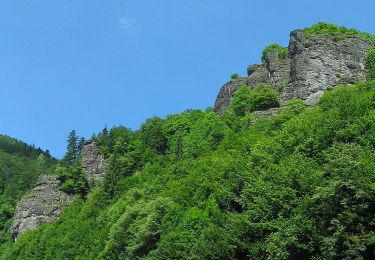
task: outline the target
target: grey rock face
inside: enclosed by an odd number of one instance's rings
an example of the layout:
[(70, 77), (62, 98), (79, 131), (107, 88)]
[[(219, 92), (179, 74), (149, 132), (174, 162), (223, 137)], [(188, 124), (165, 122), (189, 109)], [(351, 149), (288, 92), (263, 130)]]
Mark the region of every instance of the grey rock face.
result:
[(99, 149), (95, 141), (91, 140), (89, 140), (84, 143), (82, 151), (82, 168), (84, 171), (89, 181), (91, 182), (95, 180), (100, 180), (104, 178), (107, 167), (107, 163), (104, 157), (100, 154)]
[[(294, 98), (300, 98), (306, 100), (307, 104), (312, 105), (316, 104), (324, 90), (333, 88), (338, 85), (352, 84), (365, 79), (365, 61), (368, 50), (372, 47), (372, 43), (358, 36), (307, 35), (304, 30), (296, 30), (291, 32), (288, 50), (288, 57), (283, 60), (279, 59), (277, 51), (268, 53), (265, 60), (264, 64), (258, 65), (250, 65), (247, 70), (248, 75), (246, 83), (247, 86), (254, 86), (259, 83), (264, 83), (281, 92), (280, 96), (283, 104), (286, 100)], [(230, 105), (232, 96), (238, 88), (238, 85), (230, 82), (222, 86), (214, 106), (214, 111), (220, 114)], [(245, 77), (240, 80), (245, 81)]]
[(306, 99), (314, 93), (328, 89), (331, 89), (340, 84), (352, 84), (365, 79), (365, 62), (367, 51), (372, 47), (372, 43), (357, 36), (340, 36), (323, 35), (306, 35), (303, 30), (296, 30), (290, 33), (289, 54), (291, 60), (290, 83), (283, 96), (288, 99), (294, 97)]
[(231, 99), (235, 91), (242, 86), (247, 85), (247, 78), (237, 78), (239, 79), (232, 80), (225, 84), (221, 89), (216, 99), (214, 109), (215, 112), (222, 114), (224, 111), (229, 105), (231, 101)]
[(28, 230), (36, 228), (42, 224), (52, 222), (58, 218), (62, 210), (63, 206), (72, 201), (73, 197), (58, 189), (58, 185), (59, 183), (55, 176), (42, 175), (38, 179), (36, 187), (33, 190), (23, 197), (17, 206), (11, 228), (12, 236), (15, 239)]
[(272, 87), (275, 89), (281, 88), (284, 89), (287, 85), (289, 81), (290, 67), (290, 60), (287, 56), (287, 58), (283, 60), (279, 59), (278, 54), (278, 52), (270, 52), (266, 55), (265, 66), (266, 69), (269, 74), (269, 79), (267, 83)]
[(266, 55), (265, 63), (261, 65), (257, 64), (250, 65), (248, 68), (248, 78), (241, 78), (235, 81), (232, 80), (224, 85), (221, 89), (216, 100), (213, 110), (217, 113), (222, 114), (226, 108), (230, 106), (232, 97), (237, 89), (241, 86), (246, 86), (253, 87), (260, 83), (269, 85), (275, 89), (286, 86), (289, 80), (289, 66), (290, 62), (289, 58), (282, 60), (279, 59), (277, 50), (276, 52), (271, 52)]

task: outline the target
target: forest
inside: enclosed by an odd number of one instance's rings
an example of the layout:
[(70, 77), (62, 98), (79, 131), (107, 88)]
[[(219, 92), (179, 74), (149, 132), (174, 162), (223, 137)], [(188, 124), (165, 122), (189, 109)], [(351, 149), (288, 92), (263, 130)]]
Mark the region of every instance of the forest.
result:
[[(79, 189), (69, 189), (78, 195), (71, 205), (67, 206), (59, 220), (26, 233), (15, 242), (2, 238), (1, 259), (246, 259), (358, 259), (375, 257), (375, 81), (365, 81), (352, 86), (341, 86), (326, 92), (316, 107), (306, 107), (301, 99), (290, 100), (279, 115), (268, 118), (256, 118), (252, 110), (278, 106), (274, 101), (275, 92), (263, 85), (251, 91), (238, 91), (230, 108), (221, 116), (210, 111), (190, 110), (164, 118), (154, 117), (146, 121), (137, 132), (122, 126), (105, 129), (93, 137), (99, 145), (101, 152), (109, 162), (109, 168), (103, 182), (97, 182), (88, 194)], [(60, 164), (56, 174), (65, 170), (62, 186), (80, 159), (75, 162)], [(9, 211), (2, 206), (1, 217), (11, 216)], [(36, 159), (28, 167), (43, 167)], [(2, 154), (14, 159), (16, 168), (18, 157)], [(7, 189), (2, 187), (4, 195)]]
[(40, 149), (4, 135), (0, 135), (0, 218), (0, 246), (5, 242), (10, 240), (10, 233), (9, 229), (11, 225), (14, 211), (17, 203), (25, 193), (34, 187), (38, 176), (44, 174), (50, 173), (52, 168), (57, 162), (57, 160), (50, 156), (49, 151), (43, 151)]

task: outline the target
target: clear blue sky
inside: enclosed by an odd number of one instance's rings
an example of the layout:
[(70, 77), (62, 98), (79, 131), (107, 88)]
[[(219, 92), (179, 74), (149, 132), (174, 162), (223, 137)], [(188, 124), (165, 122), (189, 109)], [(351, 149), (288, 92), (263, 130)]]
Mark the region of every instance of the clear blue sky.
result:
[(89, 137), (104, 127), (122, 124), (136, 130), (144, 120), (154, 115), (162, 116), (192, 108), (205, 109), (213, 104), (219, 89), (235, 71), (245, 76), (248, 64), (259, 62), (261, 52), (265, 45), (275, 42), (287, 45), (290, 31), (323, 21), (355, 28), (375, 34), (375, 1), (317, 0), (313, 1), (289, 0), (278, 1), (220, 0), (113, 0), (109, 1), (85, 0), (0, 0), (0, 132), (48, 150), (58, 158), (64, 155), (68, 131), (75, 129), (82, 136)]

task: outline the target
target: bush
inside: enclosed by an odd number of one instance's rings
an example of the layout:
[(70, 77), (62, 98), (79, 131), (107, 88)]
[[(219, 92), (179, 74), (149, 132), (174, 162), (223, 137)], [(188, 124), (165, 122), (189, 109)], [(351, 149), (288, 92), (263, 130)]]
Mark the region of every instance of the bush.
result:
[(244, 86), (239, 88), (235, 94), (232, 101), (232, 108), (234, 112), (237, 116), (243, 116), (247, 113), (250, 113), (257, 110), (261, 110), (280, 106), (278, 94), (270, 87), (266, 85), (262, 84), (258, 84), (255, 88), (252, 89), (248, 87)]
[(310, 27), (304, 29), (305, 32), (309, 35), (315, 34), (322, 35), (326, 34), (335, 35), (346, 35), (348, 36), (357, 35), (364, 39), (371, 40), (369, 41), (375, 42), (375, 36), (368, 33), (364, 33), (354, 29), (348, 28), (341, 26), (339, 26), (332, 24), (321, 22), (316, 24), (315, 24)]
[(286, 58), (288, 54), (288, 49), (287, 47), (283, 47), (280, 45), (276, 43), (274, 43), (265, 47), (265, 48), (262, 52), (262, 56), (261, 58), (262, 62), (265, 62), (266, 57), (269, 52), (273, 52), (277, 51), (278, 53), (278, 58), (281, 60), (287, 59)]
[(239, 74), (238, 73), (234, 73), (231, 75), (231, 79), (234, 80), (240, 78)]
[(89, 191), (89, 184), (84, 172), (81, 168), (79, 164), (75, 164), (77, 165), (65, 166), (59, 166), (55, 169), (55, 173), (57, 176), (57, 178), (60, 182), (60, 189), (65, 192), (71, 194), (78, 194), (82, 197), (85, 197)]
[(366, 59), (366, 60), (367, 78), (371, 80), (375, 79), (375, 47), (374, 47), (368, 51)]
[(254, 89), (253, 95), (252, 96), (253, 110), (259, 110), (266, 109), (274, 107), (278, 107), (280, 105), (279, 98), (278, 94), (270, 87), (266, 85), (262, 84), (258, 84)]

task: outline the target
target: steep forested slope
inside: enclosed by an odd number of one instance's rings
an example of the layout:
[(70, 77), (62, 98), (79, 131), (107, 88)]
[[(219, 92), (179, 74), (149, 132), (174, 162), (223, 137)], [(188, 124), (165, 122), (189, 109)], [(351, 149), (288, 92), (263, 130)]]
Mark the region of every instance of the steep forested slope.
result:
[[(235, 106), (221, 116), (209, 111), (191, 110), (162, 119), (155, 117), (147, 121), (137, 133), (122, 127), (116, 127), (108, 131), (104, 129), (96, 138), (103, 153), (111, 165), (104, 181), (89, 193), (87, 198), (78, 198), (68, 207), (57, 222), (42, 226), (21, 236), (15, 243), (9, 242), (2, 249), (1, 259), (52, 259), (139, 259), (233, 259), (309, 259), (374, 258), (375, 237), (375, 82), (371, 81), (352, 86), (340, 87), (325, 93), (317, 107), (307, 109), (301, 100), (291, 100), (280, 115), (263, 119), (257, 118), (249, 111), (238, 113), (238, 108), (248, 103), (234, 102)], [(247, 97), (237, 96), (240, 101)]]
[(49, 167), (54, 164), (54, 159), (50, 156), (48, 152), (43, 152), (40, 148), (39, 149), (7, 136), (0, 135), (0, 249), (2, 244), (11, 239), (10, 234), (10, 227), (14, 211), (16, 204), (24, 193), (34, 187), (37, 177), (41, 174), (46, 173)]

